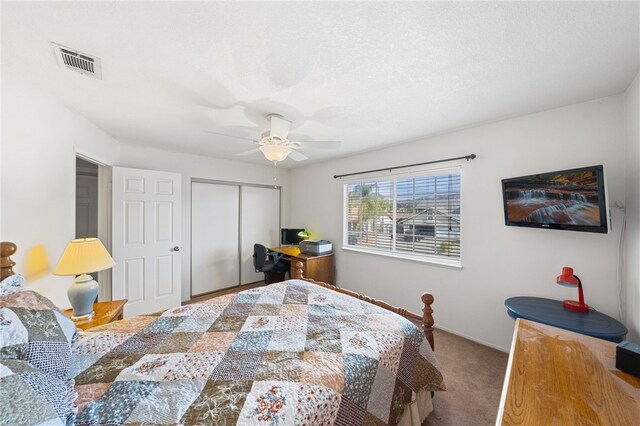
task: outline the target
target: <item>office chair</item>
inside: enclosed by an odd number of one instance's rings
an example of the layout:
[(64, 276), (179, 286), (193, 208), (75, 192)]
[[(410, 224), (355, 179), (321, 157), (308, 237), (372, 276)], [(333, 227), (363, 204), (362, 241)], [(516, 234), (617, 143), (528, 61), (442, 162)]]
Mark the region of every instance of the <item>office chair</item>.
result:
[(265, 246), (260, 244), (254, 244), (253, 262), (256, 272), (263, 272), (265, 276), (264, 280), (266, 285), (267, 284), (284, 281), (285, 274), (290, 268), (290, 263), (281, 257), (285, 256), (281, 253), (273, 252), (269, 252)]

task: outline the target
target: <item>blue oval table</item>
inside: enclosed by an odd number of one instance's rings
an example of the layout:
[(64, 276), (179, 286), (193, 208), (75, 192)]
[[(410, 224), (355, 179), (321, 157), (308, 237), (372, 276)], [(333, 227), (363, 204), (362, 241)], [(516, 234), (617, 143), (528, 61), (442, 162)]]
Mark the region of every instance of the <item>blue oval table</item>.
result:
[(621, 342), (628, 331), (624, 325), (608, 315), (592, 310), (586, 313), (564, 309), (561, 301), (536, 297), (512, 297), (504, 301), (508, 315), (514, 319), (522, 318), (568, 330), (582, 334), (614, 342)]

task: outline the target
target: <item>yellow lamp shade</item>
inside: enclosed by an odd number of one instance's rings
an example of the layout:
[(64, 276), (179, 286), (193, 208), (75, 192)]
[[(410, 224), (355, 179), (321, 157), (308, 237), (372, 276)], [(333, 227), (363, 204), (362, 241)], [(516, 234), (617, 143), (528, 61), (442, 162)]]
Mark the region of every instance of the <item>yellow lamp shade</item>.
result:
[(98, 238), (84, 238), (80, 239), (72, 240), (67, 246), (61, 258), (53, 272), (56, 275), (77, 275), (105, 270), (114, 266), (115, 262), (110, 255), (104, 246)]

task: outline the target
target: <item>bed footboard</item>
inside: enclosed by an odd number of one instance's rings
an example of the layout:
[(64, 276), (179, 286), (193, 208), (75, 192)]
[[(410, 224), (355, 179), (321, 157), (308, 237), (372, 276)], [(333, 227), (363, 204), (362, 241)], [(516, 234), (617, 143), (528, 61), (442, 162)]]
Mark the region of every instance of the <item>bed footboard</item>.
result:
[(303, 263), (299, 261), (295, 263), (295, 271), (293, 279), (301, 279), (337, 292), (348, 295), (383, 308), (400, 315), (412, 321), (421, 323), (424, 335), (433, 350), (435, 349), (433, 332), (434, 328), (434, 324), (432, 304), (434, 303), (434, 299), (433, 295), (427, 292), (422, 294), (421, 299), (423, 306), (422, 310), (423, 312), (422, 316), (414, 313), (406, 309), (393, 306), (383, 301), (379, 301), (370, 297), (342, 288), (337, 287), (323, 282), (319, 282), (311, 279), (304, 278)]

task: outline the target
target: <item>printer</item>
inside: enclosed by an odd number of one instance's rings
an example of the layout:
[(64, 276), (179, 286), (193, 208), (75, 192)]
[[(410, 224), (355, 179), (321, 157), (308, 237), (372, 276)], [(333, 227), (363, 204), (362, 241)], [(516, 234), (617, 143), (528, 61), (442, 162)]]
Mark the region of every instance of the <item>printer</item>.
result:
[(332, 242), (325, 240), (304, 240), (299, 243), (299, 247), (302, 253), (306, 254), (315, 255), (319, 255), (328, 254), (332, 252)]

